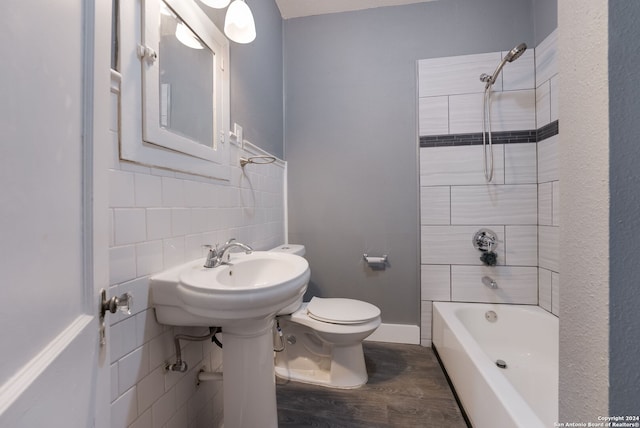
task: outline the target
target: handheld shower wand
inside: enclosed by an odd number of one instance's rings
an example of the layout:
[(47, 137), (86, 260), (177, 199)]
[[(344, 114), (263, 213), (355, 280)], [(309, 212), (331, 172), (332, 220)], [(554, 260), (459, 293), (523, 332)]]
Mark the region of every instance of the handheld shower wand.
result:
[(509, 51), (504, 57), (497, 67), (493, 74), (490, 76), (486, 74), (482, 74), (479, 79), (483, 82), (487, 82), (486, 83), (485, 89), (494, 84), (500, 72), (507, 62), (512, 62), (519, 58), (523, 54), (527, 48), (527, 46), (525, 43), (521, 43)]
[[(485, 87), (483, 101), (483, 127), (482, 131), (483, 137), (483, 165), (485, 178), (487, 182), (491, 182), (493, 177), (493, 156), (491, 122), (491, 90), (493, 85), (496, 81), (502, 69), (507, 62), (513, 62), (521, 56), (527, 48), (526, 43), (521, 43), (508, 52), (501, 61), (491, 76), (485, 73), (480, 76), (480, 80), (485, 83)], [(486, 124), (488, 121), (488, 139), (489, 153), (487, 156), (486, 129)], [(486, 161), (489, 157), (489, 163)]]

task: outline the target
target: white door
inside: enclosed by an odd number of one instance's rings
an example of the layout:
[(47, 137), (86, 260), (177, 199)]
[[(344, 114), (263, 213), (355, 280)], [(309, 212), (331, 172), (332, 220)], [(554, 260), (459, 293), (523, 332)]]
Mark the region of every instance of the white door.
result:
[(106, 172), (101, 155), (108, 143), (109, 49), (111, 3), (106, 1), (78, 0), (51, 1), (3, 0), (0, 18), (0, 385), (0, 428), (67, 427), (109, 427), (109, 366), (106, 347), (99, 344), (98, 301), (99, 289), (108, 283), (108, 234)]

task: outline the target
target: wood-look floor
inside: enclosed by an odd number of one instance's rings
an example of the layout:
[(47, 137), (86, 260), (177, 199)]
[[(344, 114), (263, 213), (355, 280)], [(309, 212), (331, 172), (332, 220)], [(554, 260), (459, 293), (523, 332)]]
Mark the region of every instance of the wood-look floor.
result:
[(418, 427), (429, 427), (466, 428), (466, 424), (440, 366), (432, 350), (416, 345), (411, 345), (365, 342), (364, 349), (369, 379), (368, 383), (360, 388), (351, 390), (342, 390), (277, 380), (278, 421), (280, 427), (370, 428), (395, 427), (403, 428)]

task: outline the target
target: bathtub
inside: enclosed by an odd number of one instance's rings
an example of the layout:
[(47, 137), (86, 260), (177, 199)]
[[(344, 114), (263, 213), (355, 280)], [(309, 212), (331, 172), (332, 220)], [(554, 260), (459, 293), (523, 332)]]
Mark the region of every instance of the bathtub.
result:
[[(450, 379), (467, 416), (474, 428), (553, 427), (558, 418), (558, 318), (535, 306), (470, 303), (433, 302), (433, 344)], [(497, 316), (493, 322), (485, 318), (487, 311), (493, 311)], [(507, 366), (504, 370), (496, 365), (496, 360), (503, 360)]]

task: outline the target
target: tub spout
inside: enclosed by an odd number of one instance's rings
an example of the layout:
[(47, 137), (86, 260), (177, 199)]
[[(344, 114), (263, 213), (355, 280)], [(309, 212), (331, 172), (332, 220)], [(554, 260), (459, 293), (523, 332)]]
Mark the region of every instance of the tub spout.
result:
[(492, 289), (497, 289), (498, 287), (498, 285), (496, 281), (490, 277), (488, 276), (484, 276), (482, 279), (483, 284), (488, 287)]

